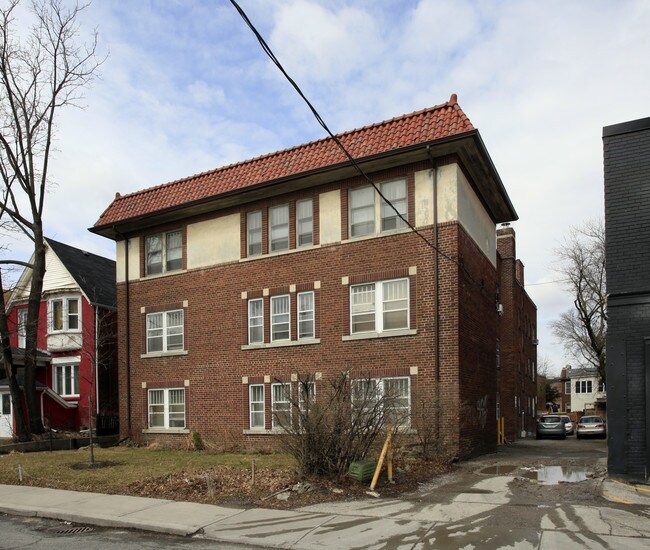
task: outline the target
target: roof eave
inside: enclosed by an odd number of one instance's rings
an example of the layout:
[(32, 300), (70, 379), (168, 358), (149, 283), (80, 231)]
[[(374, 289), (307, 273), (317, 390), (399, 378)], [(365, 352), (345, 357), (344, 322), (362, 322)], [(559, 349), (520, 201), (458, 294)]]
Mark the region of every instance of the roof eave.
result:
[[(480, 183), (478, 190), (495, 223), (517, 220), (518, 216), (507, 194), (506, 190), (481, 138), (477, 129), (469, 131), (355, 159), (358, 165), (368, 172), (429, 158), (426, 150), (430, 148), (435, 157), (457, 154), (476, 182), (482, 182), (487, 178), (486, 183)], [(122, 240), (124, 236), (148, 227), (193, 215), (200, 214), (254, 201), (259, 199), (261, 191), (267, 192), (269, 188), (275, 187), (278, 194), (342, 179), (358, 174), (349, 160), (320, 168), (262, 182), (209, 197), (163, 209), (143, 215), (89, 228), (90, 232), (115, 240)], [(494, 188), (496, 193), (486, 193), (490, 188)]]

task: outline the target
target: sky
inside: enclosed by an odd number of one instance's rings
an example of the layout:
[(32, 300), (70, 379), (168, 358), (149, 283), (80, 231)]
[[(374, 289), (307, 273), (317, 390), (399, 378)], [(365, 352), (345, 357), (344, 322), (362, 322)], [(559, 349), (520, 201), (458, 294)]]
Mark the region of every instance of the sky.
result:
[[(456, 92), (460, 106), (480, 133), (520, 218), (513, 225), (517, 235), (517, 254), (525, 265), (526, 289), (538, 306), (538, 361), (545, 358), (554, 373), (570, 361), (548, 326), (573, 302), (554, 271), (554, 252), (572, 227), (603, 216), (602, 126), (650, 116), (650, 2), (626, 0), (541, 1), (423, 0), (417, 1), (361, 0), (240, 0), (241, 6), (335, 134), (445, 102)], [(114, 242), (87, 232), (118, 192), (123, 194), (325, 137), (309, 110), (270, 61), (228, 0), (95, 0), (80, 18), (80, 41), (97, 29), (100, 55), (106, 56), (98, 77), (85, 92), (84, 108), (60, 110), (51, 173), (53, 183), (46, 198), (45, 230), (48, 237), (109, 257), (115, 257)], [(11, 242), (13, 257), (29, 256), (28, 242)]]

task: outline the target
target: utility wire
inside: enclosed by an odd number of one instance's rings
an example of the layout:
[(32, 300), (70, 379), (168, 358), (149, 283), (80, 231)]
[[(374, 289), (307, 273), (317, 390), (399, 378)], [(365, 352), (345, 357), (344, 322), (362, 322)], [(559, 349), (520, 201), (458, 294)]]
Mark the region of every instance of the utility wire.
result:
[(390, 200), (383, 195), (378, 187), (370, 177), (366, 174), (339, 139), (329, 128), (316, 109), (305, 95), (299, 86), (287, 72), (264, 39), (243, 10), (235, 0), (230, 0), (232, 4), (255, 36), (266, 54), (281, 72), (308, 106), (318, 123), (327, 133), (330, 137), (341, 150), (362, 178), (369, 182), (384, 202), (388, 204), (405, 224), (415, 233), (432, 249), (436, 252), (461, 268), (464, 269), (460, 262), (443, 252), (432, 243), (415, 227), (403, 216)]

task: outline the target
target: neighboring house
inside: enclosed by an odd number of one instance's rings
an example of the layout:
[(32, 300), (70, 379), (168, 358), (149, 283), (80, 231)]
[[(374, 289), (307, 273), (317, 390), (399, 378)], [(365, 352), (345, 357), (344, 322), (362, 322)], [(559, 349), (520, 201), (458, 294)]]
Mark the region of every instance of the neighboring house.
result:
[[(37, 369), (37, 390), (41, 395), (41, 413), (45, 424), (55, 428), (75, 430), (89, 426), (89, 394), (93, 395), (93, 423), (98, 413), (103, 422), (117, 424), (117, 375), (115, 261), (80, 250), (48, 238), (46, 242), (45, 271), (37, 341), (39, 352), (39, 365)], [(14, 351), (14, 362), (19, 368), (23, 363), (27, 316), (27, 302), (31, 279), (31, 269), (25, 269), (7, 303), (8, 320), (11, 331), (10, 342)], [(2, 399), (4, 427), (0, 437), (13, 430), (8, 386), (6, 380), (0, 380), (0, 399)], [(22, 383), (22, 368), (17, 373)]]
[[(180, 442), (192, 431), (215, 443), (272, 447), (277, 445), (277, 415), (285, 415), (301, 374), (313, 376), (317, 401), (329, 378), (347, 370), (351, 376), (371, 376), (378, 391), (393, 393), (411, 428), (433, 428), (453, 453), (467, 456), (496, 448), (496, 417), (508, 409), (509, 433), (517, 434), (531, 384), (498, 390), (497, 361), (501, 359), (501, 379), (520, 375), (509, 356), (504, 362), (498, 346), (501, 331), (508, 342), (525, 334), (521, 359), (533, 357), (535, 311), (522, 295), (523, 277), (502, 276), (501, 269), (512, 271), (513, 257), (502, 259), (495, 225), (518, 218), (479, 134), (453, 97), (444, 104), (342, 134), (338, 137), (385, 196), (420, 234), (416, 234), (354, 169), (332, 139), (324, 139), (116, 198), (91, 230), (116, 241), (120, 370), (120, 433), (143, 443), (155, 438)], [(514, 231), (504, 236), (514, 253)], [(525, 313), (511, 316), (509, 308)]]
[(608, 470), (610, 474), (621, 475), (640, 480), (647, 480), (650, 476), (650, 117), (603, 127), (605, 196), (606, 272), (608, 300), (607, 362), (608, 416)]
[(607, 399), (605, 385), (599, 377), (596, 367), (581, 367), (573, 368), (569, 366), (562, 371), (566, 373), (567, 380), (564, 384), (566, 393), (570, 395), (570, 411), (578, 414), (579, 416), (596, 414), (605, 417)]
[(561, 374), (559, 377), (555, 377), (549, 380), (551, 386), (557, 390), (559, 397), (554, 404), (557, 408), (556, 412), (570, 412), (573, 410), (571, 400), (571, 396), (572, 392), (570, 376), (571, 367), (568, 365), (561, 370)]

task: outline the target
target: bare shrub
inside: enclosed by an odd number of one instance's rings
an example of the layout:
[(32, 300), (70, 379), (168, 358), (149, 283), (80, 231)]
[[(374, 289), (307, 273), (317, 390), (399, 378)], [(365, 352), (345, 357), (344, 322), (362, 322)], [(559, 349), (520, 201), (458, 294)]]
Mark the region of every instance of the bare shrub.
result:
[(283, 449), (295, 458), (301, 475), (342, 476), (346, 474), (352, 462), (364, 459), (377, 439), (385, 430), (388, 423), (398, 425), (407, 421), (408, 410), (401, 405), (398, 397), (377, 379), (366, 376), (351, 377), (348, 372), (344, 372), (321, 383), (318, 397), (314, 377), (310, 375), (299, 377), (297, 393), (289, 397), (291, 415), (284, 411), (274, 412), (274, 422), (284, 433), (282, 443)]

